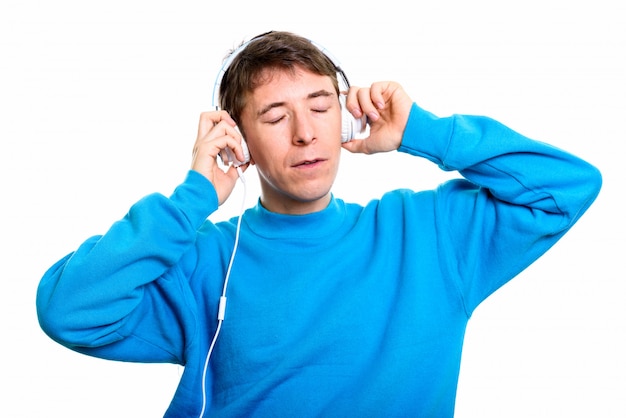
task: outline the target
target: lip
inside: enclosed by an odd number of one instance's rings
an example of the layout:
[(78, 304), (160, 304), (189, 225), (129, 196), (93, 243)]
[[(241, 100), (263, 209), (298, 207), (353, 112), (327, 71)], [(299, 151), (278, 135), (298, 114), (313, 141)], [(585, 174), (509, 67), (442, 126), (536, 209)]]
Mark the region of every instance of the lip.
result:
[(311, 158), (313, 159), (308, 159), (299, 161), (291, 166), (293, 167), (291, 168), (303, 168), (301, 169), (313, 168), (317, 167), (326, 161), (326, 159), (320, 158)]

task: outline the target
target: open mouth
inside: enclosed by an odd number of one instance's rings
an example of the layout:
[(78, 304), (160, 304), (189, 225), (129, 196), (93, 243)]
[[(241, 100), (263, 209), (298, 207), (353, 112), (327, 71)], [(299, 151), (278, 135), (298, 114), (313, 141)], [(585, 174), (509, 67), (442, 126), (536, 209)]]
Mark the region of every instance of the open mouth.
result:
[(304, 161), (299, 163), (294, 166), (295, 167), (307, 166), (316, 164), (323, 161), (324, 160), (318, 159), (313, 159), (315, 160), (310, 160)]

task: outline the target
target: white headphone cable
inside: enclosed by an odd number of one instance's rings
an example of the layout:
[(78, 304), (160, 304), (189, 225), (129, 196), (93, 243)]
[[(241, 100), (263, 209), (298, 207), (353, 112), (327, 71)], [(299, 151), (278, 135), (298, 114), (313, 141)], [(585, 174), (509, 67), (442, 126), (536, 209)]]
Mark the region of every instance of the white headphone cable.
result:
[(242, 203), (240, 211), (240, 215), (237, 222), (234, 245), (224, 282), (222, 294), (219, 301), (217, 320), (217, 327), (208, 351), (205, 361), (202, 376), (202, 407), (199, 418), (203, 418), (207, 404), (206, 383), (206, 377), (210, 358), (218, 338), (225, 315), (226, 303), (227, 300), (226, 295), (227, 288), (233, 263), (238, 246), (242, 218), (245, 210), (245, 206), (247, 190), (245, 178), (240, 167), (235, 167), (243, 185), (243, 194)]

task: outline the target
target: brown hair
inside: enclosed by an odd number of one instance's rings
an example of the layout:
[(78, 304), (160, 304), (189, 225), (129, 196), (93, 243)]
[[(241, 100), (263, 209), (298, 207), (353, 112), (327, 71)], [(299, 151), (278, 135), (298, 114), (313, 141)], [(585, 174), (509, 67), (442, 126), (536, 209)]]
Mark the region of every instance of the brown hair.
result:
[(267, 68), (294, 71), (298, 66), (319, 75), (330, 76), (337, 93), (339, 93), (337, 75), (338, 69), (330, 58), (309, 40), (289, 32), (279, 31), (272, 31), (257, 36), (244, 45), (240, 52), (233, 51), (236, 55), (224, 73), (219, 88), (219, 104), (222, 109), (227, 111), (235, 121), (239, 123), (241, 113), (246, 103), (247, 95), (251, 93), (263, 82), (261, 78), (263, 72)]

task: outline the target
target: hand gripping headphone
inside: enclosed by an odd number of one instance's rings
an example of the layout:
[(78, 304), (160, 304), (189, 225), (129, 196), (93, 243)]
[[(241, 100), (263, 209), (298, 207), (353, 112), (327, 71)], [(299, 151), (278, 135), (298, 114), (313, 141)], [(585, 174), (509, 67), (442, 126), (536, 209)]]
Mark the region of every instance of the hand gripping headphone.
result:
[[(342, 142), (347, 142), (355, 138), (360, 134), (364, 132), (366, 127), (366, 117), (357, 119), (347, 110), (345, 104), (346, 96), (340, 93), (339, 98), (342, 112), (341, 117), (342, 125), (341, 138)], [(225, 60), (216, 77), (213, 88), (212, 105), (214, 109), (218, 109), (218, 98), (220, 86), (224, 75), (233, 61), (243, 49), (247, 47), (249, 43), (265, 36), (265, 34), (256, 37), (244, 43), (232, 52), (229, 57)], [(310, 40), (309, 41), (327, 57), (334, 66), (337, 72), (337, 77), (339, 85), (339, 91), (347, 91), (350, 86), (348, 79), (338, 62), (324, 47)], [(228, 155), (229, 160), (236, 166), (246, 163), (249, 159), (249, 154), (245, 140), (242, 145), (246, 160), (242, 162), (236, 160), (232, 151), (228, 148), (225, 150)]]

